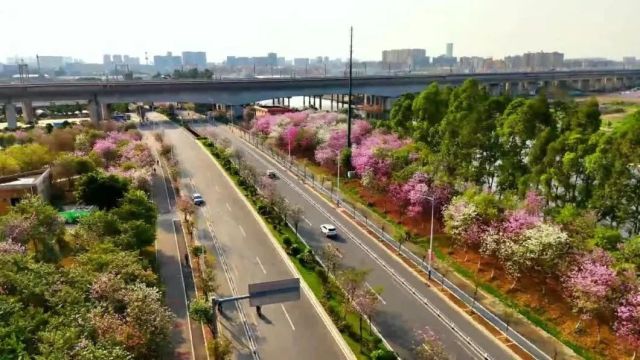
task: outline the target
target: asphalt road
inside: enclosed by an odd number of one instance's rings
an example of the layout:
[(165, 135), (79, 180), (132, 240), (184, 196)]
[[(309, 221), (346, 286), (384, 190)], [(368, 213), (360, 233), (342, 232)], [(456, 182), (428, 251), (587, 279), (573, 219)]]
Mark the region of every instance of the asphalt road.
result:
[[(221, 136), (229, 138), (235, 148), (241, 149), (245, 156), (244, 160), (254, 165), (259, 172), (264, 172), (268, 169), (275, 169), (281, 177), (277, 182), (277, 191), (291, 203), (302, 207), (304, 211), (304, 218), (299, 225), (299, 233), (315, 250), (320, 250), (329, 242), (338, 247), (343, 254), (342, 264), (371, 270), (367, 281), (372, 288), (380, 287), (383, 289), (379, 310), (373, 319), (373, 323), (402, 358), (412, 358), (412, 351), (416, 344), (414, 333), (427, 327), (438, 335), (448, 353), (455, 359), (466, 359), (481, 358), (485, 354), (494, 359), (508, 359), (517, 358), (515, 354), (505, 347), (435, 289), (431, 288), (420, 278), (375, 240), (371, 238), (333, 206), (323, 200), (319, 195), (305, 187), (299, 180), (266, 156), (242, 140), (226, 126), (219, 125), (212, 128)], [(333, 223), (337, 228), (339, 235), (337, 239), (332, 240), (324, 237), (319, 228), (322, 223)], [(426, 303), (430, 304), (445, 317), (456, 325), (463, 335), (459, 336), (446, 324), (437, 315)], [(469, 337), (481, 350), (481, 355), (468, 345), (463, 337)], [(203, 124), (195, 126), (212, 126)]]
[(195, 288), (190, 270), (184, 263), (183, 258), (186, 248), (183, 232), (175, 210), (175, 198), (162, 172), (158, 171), (152, 180), (152, 192), (154, 201), (158, 207), (156, 253), (161, 279), (165, 286), (165, 302), (175, 317), (174, 325), (171, 331), (171, 338), (173, 350), (172, 359), (186, 359), (207, 360), (206, 348), (202, 326), (198, 323), (190, 320), (188, 314), (188, 302), (195, 297)]
[[(219, 276), (220, 297), (245, 294), (250, 283), (295, 277), (267, 235), (265, 229), (254, 215), (241, 195), (236, 191), (220, 168), (216, 167), (212, 159), (185, 130), (167, 122), (164, 132), (165, 140), (174, 145), (174, 153), (180, 164), (183, 187), (202, 194), (206, 202), (200, 209), (198, 223), (198, 240), (211, 252), (217, 252), (219, 274), (227, 272), (225, 277)], [(321, 316), (321, 308), (303, 290), (300, 301), (281, 304), (262, 306), (263, 317), (257, 316), (255, 309), (249, 307), (248, 301), (240, 301), (238, 307), (228, 303), (223, 306), (222, 330), (237, 346), (237, 358), (247, 359), (254, 357), (253, 351), (262, 359), (349, 359), (354, 357), (340, 336), (335, 337), (335, 328), (327, 318)]]

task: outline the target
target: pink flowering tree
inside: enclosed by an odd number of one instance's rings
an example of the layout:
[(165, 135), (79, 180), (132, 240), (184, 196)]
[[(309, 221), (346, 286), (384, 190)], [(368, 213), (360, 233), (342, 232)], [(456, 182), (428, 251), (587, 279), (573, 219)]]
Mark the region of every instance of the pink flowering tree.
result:
[(23, 245), (19, 243), (9, 240), (8, 241), (4, 241), (0, 242), (0, 255), (5, 254), (9, 255), (12, 254), (24, 254), (26, 251), (26, 247)]
[(341, 150), (346, 148), (347, 144), (346, 137), (347, 130), (342, 128), (336, 129), (331, 132), (327, 141), (322, 144), (316, 149), (315, 154), (315, 160), (319, 163), (324, 166), (335, 166)]
[(616, 272), (613, 268), (613, 258), (603, 250), (597, 248), (593, 252), (580, 254), (576, 257), (575, 263), (563, 277), (563, 283), (566, 296), (573, 307), (574, 311), (580, 314), (581, 320), (593, 317), (597, 312), (608, 309), (612, 302), (613, 294), (619, 283)]
[(531, 190), (527, 192), (525, 197), (524, 204), (523, 208), (526, 213), (536, 216), (540, 216), (544, 207), (544, 202), (545, 202), (544, 198), (541, 194), (536, 191)]
[(374, 132), (359, 145), (354, 147), (352, 153), (352, 164), (358, 175), (362, 177), (369, 177), (373, 180), (375, 184), (383, 184), (389, 179), (391, 170), (391, 152), (407, 144), (407, 141), (400, 139), (397, 134), (386, 134), (379, 132)]
[(122, 149), (120, 163), (130, 163), (139, 168), (146, 168), (151, 167), (155, 164), (155, 160), (152, 153), (149, 149), (143, 142), (137, 141), (133, 141), (129, 143)]
[(640, 348), (640, 291), (636, 289), (623, 298), (615, 313), (616, 317), (614, 328), (617, 336), (623, 341), (631, 346), (634, 350), (634, 358), (635, 356), (636, 349)]
[(434, 207), (434, 216), (438, 217), (442, 210), (442, 207), (450, 200), (451, 190), (448, 186), (436, 185), (430, 177), (426, 174), (421, 172), (416, 172), (401, 188), (397, 195), (405, 197), (409, 205), (407, 211), (410, 216), (418, 216), (430, 213), (432, 198)]
[(105, 139), (100, 139), (95, 142), (92, 150), (96, 153), (108, 164), (115, 160), (118, 156), (116, 144)]

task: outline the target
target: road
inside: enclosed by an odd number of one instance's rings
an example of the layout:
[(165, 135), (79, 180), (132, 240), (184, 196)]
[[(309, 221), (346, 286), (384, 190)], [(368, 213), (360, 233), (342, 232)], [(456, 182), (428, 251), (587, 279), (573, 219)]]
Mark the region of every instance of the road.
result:
[[(299, 234), (316, 250), (320, 250), (328, 243), (332, 243), (339, 248), (343, 255), (342, 261), (345, 265), (372, 270), (368, 278), (370, 287), (383, 287), (382, 299), (383, 303), (372, 321), (386, 339), (402, 358), (411, 358), (415, 343), (414, 332), (429, 327), (439, 336), (448, 353), (458, 359), (481, 358), (480, 352), (494, 359), (509, 359), (516, 358), (515, 354), (505, 347), (435, 289), (431, 288), (420, 278), (385, 248), (354, 224), (340, 211), (322, 199), (319, 195), (307, 188), (296, 178), (265, 155), (246, 143), (227, 127), (222, 125), (212, 127), (219, 135), (230, 139), (233, 147), (241, 150), (245, 156), (245, 160), (255, 166), (260, 173), (273, 168), (280, 174), (281, 179), (276, 182), (278, 191), (282, 195), (291, 203), (302, 207), (304, 211), (304, 218), (299, 225)], [(339, 237), (335, 240), (329, 240), (320, 233), (319, 226), (324, 223), (333, 223), (338, 229)], [(434, 308), (455, 324), (463, 335), (459, 336), (437, 316)], [(464, 341), (464, 336), (468, 336), (481, 350), (476, 352)], [(201, 123), (198, 127), (211, 127)]]
[[(180, 165), (183, 187), (202, 194), (206, 202), (200, 209), (197, 223), (199, 240), (209, 252), (215, 252), (218, 258), (217, 265), (226, 278), (220, 277), (220, 297), (245, 294), (249, 283), (289, 278), (295, 276), (291, 268), (283, 258), (284, 251), (270, 239), (263, 224), (257, 219), (244, 198), (235, 188), (220, 168), (216, 166), (212, 159), (186, 131), (166, 122), (164, 133), (166, 141), (174, 145), (174, 153)], [(222, 317), (222, 332), (229, 335), (236, 346), (238, 358), (247, 359), (253, 357), (253, 350), (262, 359), (354, 359), (352, 354), (315, 298), (311, 298), (303, 290), (300, 301), (266, 306), (261, 309), (264, 316), (258, 317), (254, 309), (244, 300), (237, 307), (232, 304), (224, 304)]]
[(171, 331), (171, 339), (173, 347), (173, 359), (185, 359), (207, 360), (206, 348), (202, 326), (198, 323), (190, 320), (188, 314), (188, 302), (195, 296), (195, 287), (190, 270), (184, 263), (183, 259), (186, 252), (186, 244), (178, 215), (175, 210), (175, 198), (162, 171), (159, 171), (152, 179), (152, 193), (154, 201), (158, 207), (156, 254), (161, 279), (165, 287), (165, 302), (175, 317), (174, 325)]

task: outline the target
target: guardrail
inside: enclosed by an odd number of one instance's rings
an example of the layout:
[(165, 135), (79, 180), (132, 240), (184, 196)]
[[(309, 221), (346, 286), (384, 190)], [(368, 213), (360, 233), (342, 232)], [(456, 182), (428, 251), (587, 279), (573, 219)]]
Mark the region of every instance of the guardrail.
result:
[[(432, 268), (431, 273), (431, 278), (465, 304), (474, 312), (536, 359), (551, 359), (553, 358), (528, 340), (496, 315), (477, 302), (475, 298), (468, 294), (446, 278), (443, 274)], [(395, 248), (418, 268), (428, 274), (428, 265), (425, 261), (406, 248), (401, 247), (399, 243), (389, 234), (362, 215), (356, 208), (344, 201), (340, 201), (340, 205), (352, 214), (357, 221), (365, 226), (383, 241)], [(328, 196), (335, 201), (337, 198), (335, 193), (316, 181), (314, 176), (277, 153), (261, 144), (256, 137), (252, 135), (244, 129), (234, 125), (229, 125), (242, 132), (249, 137), (249, 141), (253, 146), (269, 156), (283, 166), (310, 183), (313, 188)]]

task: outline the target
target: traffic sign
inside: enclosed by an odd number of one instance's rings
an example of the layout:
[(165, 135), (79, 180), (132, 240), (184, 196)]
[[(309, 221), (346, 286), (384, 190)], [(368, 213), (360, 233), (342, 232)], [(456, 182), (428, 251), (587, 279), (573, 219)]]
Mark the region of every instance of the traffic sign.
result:
[(248, 285), (250, 306), (259, 306), (292, 301), (296, 301), (300, 299), (300, 278), (292, 278), (288, 279), (257, 283)]

